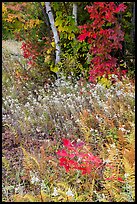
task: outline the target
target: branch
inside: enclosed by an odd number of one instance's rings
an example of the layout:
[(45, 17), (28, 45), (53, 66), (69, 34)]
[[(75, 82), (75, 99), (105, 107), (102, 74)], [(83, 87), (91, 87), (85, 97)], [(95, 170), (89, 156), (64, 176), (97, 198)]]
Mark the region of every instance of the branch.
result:
[(48, 36), (50, 40), (51, 43), (52, 39), (51, 41), (50, 29), (50, 25), (47, 18), (47, 15), (40, 1), (39, 4), (42, 11), (44, 17), (44, 21), (47, 26)]

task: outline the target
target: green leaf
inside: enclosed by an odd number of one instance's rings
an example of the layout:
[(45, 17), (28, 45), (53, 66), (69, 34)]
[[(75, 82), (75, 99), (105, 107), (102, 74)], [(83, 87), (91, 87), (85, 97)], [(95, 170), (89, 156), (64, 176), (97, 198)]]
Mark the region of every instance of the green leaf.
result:
[(131, 17), (132, 16), (131, 12), (128, 11), (125, 15), (127, 17)]
[(63, 39), (67, 39), (68, 36), (67, 33), (64, 33), (63, 37), (62, 35), (60, 36), (65, 38)]
[(61, 11), (57, 11), (56, 14), (57, 16), (61, 16), (62, 14), (62, 12)]
[(58, 27), (59, 32), (64, 32), (65, 30), (65, 28), (61, 26)]
[(75, 35), (72, 33), (68, 35), (68, 39), (71, 40), (75, 38)]
[(113, 24), (109, 22), (105, 25), (107, 26), (111, 26)]
[(52, 67), (54, 66), (50, 66), (50, 70), (55, 73), (57, 73), (59, 70), (60, 69), (56, 66)]
[(56, 26), (61, 26), (63, 22), (60, 18), (56, 18), (55, 25)]

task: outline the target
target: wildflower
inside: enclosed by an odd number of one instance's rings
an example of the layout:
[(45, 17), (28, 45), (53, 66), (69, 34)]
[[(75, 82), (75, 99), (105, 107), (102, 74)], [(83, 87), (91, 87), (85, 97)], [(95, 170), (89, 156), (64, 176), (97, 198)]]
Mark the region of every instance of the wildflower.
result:
[(74, 195), (72, 191), (70, 190), (72, 189), (68, 189), (68, 191), (66, 193), (67, 196), (71, 196), (74, 197)]
[(122, 93), (119, 89), (116, 93), (117, 96), (121, 95)]
[(41, 189), (44, 190), (45, 190), (46, 185), (45, 184), (44, 180), (42, 180), (41, 185)]
[(91, 127), (90, 132), (94, 131), (93, 127), (92, 129)]
[(31, 182), (32, 184), (37, 183), (40, 181), (37, 177), (33, 176), (31, 179)]
[[(106, 163), (108, 163), (112, 162), (108, 159), (107, 159), (102, 162)], [(109, 149), (109, 151), (110, 151), (110, 150)]]
[(18, 185), (15, 189), (15, 193), (17, 194), (18, 193), (21, 195), (23, 195), (24, 187), (19, 185), (19, 187)]
[(125, 173), (124, 176), (126, 179), (129, 175), (129, 173)]
[(118, 129), (122, 131), (122, 132), (127, 131), (122, 127)]
[(91, 168), (93, 167), (89, 164), (88, 163), (84, 164), (81, 164), (81, 166), (76, 168), (79, 170), (81, 170), (83, 175), (86, 174), (90, 174), (91, 172)]
[(70, 167), (68, 163), (68, 160), (65, 158), (61, 158), (59, 159), (60, 161), (60, 166), (64, 166), (67, 172), (69, 171)]
[(110, 145), (112, 147), (110, 148), (115, 148), (115, 146), (116, 148), (115, 143), (114, 143)]
[(32, 172), (30, 170), (31, 182), (32, 184), (37, 183), (40, 181), (36, 175)]
[(115, 179), (120, 182), (124, 182), (124, 181), (121, 177), (117, 177), (117, 178), (113, 176), (107, 178), (104, 180), (115, 180)]
[(58, 196), (59, 195), (57, 190), (55, 186), (54, 188), (54, 192), (51, 194), (54, 196)]

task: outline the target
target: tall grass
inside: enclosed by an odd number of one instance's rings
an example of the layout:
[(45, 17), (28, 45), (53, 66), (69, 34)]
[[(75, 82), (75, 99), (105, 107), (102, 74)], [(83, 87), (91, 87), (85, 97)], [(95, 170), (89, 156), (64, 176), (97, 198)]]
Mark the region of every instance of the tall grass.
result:
[[(11, 149), (11, 151), (16, 147), (20, 153), (21, 160), (17, 169), (12, 169), (13, 160), (7, 158), (4, 143), (3, 158), (3, 201), (45, 202), (70, 201), (119, 202), (129, 202), (134, 201), (135, 197), (134, 190), (134, 142), (135, 100), (135, 88), (133, 83), (127, 77), (121, 81), (117, 80), (116, 84), (107, 89), (101, 84), (94, 85), (82, 80), (74, 84), (63, 79), (60, 81), (56, 81), (56, 86), (50, 88), (45, 91), (43, 87), (37, 86), (30, 81), (25, 81), (22, 77), (21, 81), (17, 76), (17, 72), (23, 72), (23, 67), (26, 67), (25, 61), (22, 57), (19, 49), (15, 51), (12, 46), (17, 46), (12, 42), (4, 42), (10, 45), (7, 50), (3, 43), (3, 74), (2, 78), (3, 102), (2, 108), (3, 116), (3, 144), (5, 141), (5, 132), (8, 130), (12, 137), (14, 145)], [(112, 170), (105, 167), (102, 173), (93, 179), (91, 175), (81, 175), (80, 171), (74, 172), (65, 172), (65, 169), (59, 165), (56, 153), (58, 149), (62, 148), (62, 138), (67, 138), (73, 141), (83, 141), (87, 150), (100, 158), (106, 164), (113, 166)], [(105, 178), (111, 178), (113, 175), (122, 178), (122, 181), (110, 179), (106, 180)], [(4, 176), (7, 175), (8, 179)], [(13, 184), (12, 180), (15, 180)]]

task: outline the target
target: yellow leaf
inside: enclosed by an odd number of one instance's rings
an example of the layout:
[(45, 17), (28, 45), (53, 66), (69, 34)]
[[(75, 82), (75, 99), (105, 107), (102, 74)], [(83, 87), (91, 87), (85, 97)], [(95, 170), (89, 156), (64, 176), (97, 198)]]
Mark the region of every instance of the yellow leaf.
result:
[(55, 42), (53, 42), (51, 43), (52, 47), (55, 47)]
[(59, 69), (57, 66), (52, 67), (51, 65), (50, 69), (51, 71), (56, 73), (57, 71), (58, 73)]
[(48, 49), (47, 52), (47, 54), (50, 54), (52, 50), (53, 49)]
[(2, 11), (4, 15), (7, 11), (7, 9), (4, 3), (2, 3)]

